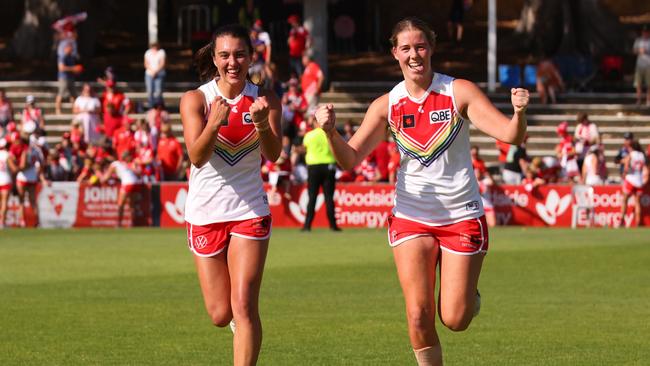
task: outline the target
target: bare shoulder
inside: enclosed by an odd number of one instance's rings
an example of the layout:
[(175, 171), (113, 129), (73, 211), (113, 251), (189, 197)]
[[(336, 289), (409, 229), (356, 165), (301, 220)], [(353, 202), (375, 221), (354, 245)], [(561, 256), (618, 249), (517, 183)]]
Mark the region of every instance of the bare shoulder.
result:
[(487, 98), (481, 90), (474, 82), (464, 79), (454, 79), (453, 84), (453, 91), (458, 110), (465, 114), (465, 111), (470, 102), (475, 102), (482, 101)]
[(204, 99), (204, 93), (197, 89), (193, 89), (185, 92), (181, 98), (181, 106), (185, 105), (186, 107), (190, 107), (199, 105), (203, 105)]
[(460, 93), (464, 94), (471, 93), (482, 93), (480, 89), (474, 82), (464, 79), (454, 79), (453, 82), (453, 86), (454, 92), (455, 94)]
[(384, 119), (388, 118), (389, 94), (387, 93), (379, 97), (374, 100), (369, 107), (367, 113), (372, 115), (374, 117), (383, 117)]

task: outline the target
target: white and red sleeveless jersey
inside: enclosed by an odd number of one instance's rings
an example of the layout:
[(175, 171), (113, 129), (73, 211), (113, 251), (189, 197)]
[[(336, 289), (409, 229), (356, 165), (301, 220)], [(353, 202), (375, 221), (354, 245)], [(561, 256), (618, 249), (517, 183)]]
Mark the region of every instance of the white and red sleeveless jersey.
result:
[(40, 148), (30, 145), (26, 150), (27, 155), (26, 158), (26, 162), (27, 166), (22, 170), (17, 173), (16, 180), (20, 182), (29, 183), (34, 183), (38, 182), (38, 169), (42, 166), (44, 159), (42, 152)]
[(0, 186), (10, 185), (12, 182), (11, 173), (9, 169), (9, 165), (8, 160), (10, 155), (7, 150), (0, 150)]
[(261, 155), (259, 137), (254, 127), (249, 109), (258, 95), (258, 87), (247, 81), (242, 93), (233, 99), (225, 98), (218, 88), (216, 81), (213, 80), (199, 87), (205, 98), (206, 108), (206, 119), (210, 112), (210, 105), (218, 95), (228, 102), (231, 108), (227, 123), (220, 127), (217, 140), (210, 160), (201, 167), (191, 166), (188, 193), (185, 209), (185, 220), (194, 225), (206, 225), (211, 223), (244, 220), (269, 215), (270, 211), (260, 172), (261, 164)]
[(136, 173), (134, 168), (132, 165), (122, 161), (115, 161), (110, 164), (115, 168), (115, 173), (119, 179), (122, 185), (131, 185), (140, 184), (141, 181)]
[(634, 150), (630, 152), (629, 159), (628, 169), (625, 178), (626, 182), (627, 181), (635, 187), (640, 188), (643, 186), (643, 167), (646, 166), (646, 161), (645, 157), (643, 153), (639, 151)]
[(453, 90), (453, 77), (436, 73), (426, 93), (421, 98), (415, 98), (409, 95), (404, 81), (393, 88), (389, 94), (389, 104), (388, 119), (391, 131), (400, 151), (401, 159), (395, 191), (395, 205), (393, 212), (396, 216), (421, 221), (435, 225), (445, 225), (484, 215), (477, 181), (474, 175), (470, 153), (469, 132), (469, 121), (464, 120), (456, 108)]

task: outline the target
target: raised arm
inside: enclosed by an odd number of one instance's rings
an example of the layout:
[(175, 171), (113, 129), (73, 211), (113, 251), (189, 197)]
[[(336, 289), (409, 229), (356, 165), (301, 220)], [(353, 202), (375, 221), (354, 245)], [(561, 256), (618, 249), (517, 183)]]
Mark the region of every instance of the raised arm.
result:
[(278, 97), (272, 92), (262, 89), (260, 95), (249, 109), (258, 134), (260, 139), (260, 146), (262, 154), (266, 159), (274, 162), (279, 158), (282, 148), (282, 138), (280, 122), (281, 118), (281, 105)]
[(529, 100), (529, 94), (526, 89), (516, 88), (511, 88), (511, 101), (514, 111), (513, 116), (509, 119), (496, 108), (482, 91), (473, 83), (469, 81), (461, 79), (456, 79), (453, 83), (454, 94), (456, 98), (457, 107), (462, 116), (468, 118), (481, 131), (501, 141), (511, 144), (519, 144), (523, 142), (526, 133), (527, 123), (525, 114)]
[(352, 169), (357, 165), (372, 151), (385, 135), (387, 125), (388, 105), (388, 95), (386, 94), (372, 102), (366, 113), (360, 127), (348, 143), (340, 135), (335, 127), (335, 113), (332, 104), (320, 106), (316, 112), (316, 119), (319, 125), (326, 133), (331, 147), (338, 164), (345, 170)]
[(197, 90), (193, 90), (185, 93), (181, 99), (180, 108), (184, 138), (190, 161), (194, 165), (199, 168), (209, 161), (216, 143), (219, 129), (223, 123), (227, 121), (228, 116), (230, 112), (230, 108), (224, 100), (218, 97), (212, 102), (210, 114), (206, 123), (203, 122), (206, 108), (203, 93)]

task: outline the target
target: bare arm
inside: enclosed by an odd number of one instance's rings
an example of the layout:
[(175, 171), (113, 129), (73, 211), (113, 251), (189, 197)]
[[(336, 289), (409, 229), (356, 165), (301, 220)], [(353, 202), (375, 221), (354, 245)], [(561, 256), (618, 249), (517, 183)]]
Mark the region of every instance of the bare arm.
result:
[(275, 93), (262, 89), (260, 95), (250, 108), (250, 112), (258, 134), (260, 141), (261, 152), (266, 159), (271, 161), (275, 161), (279, 158), (282, 148), (282, 138), (280, 122), (281, 120), (281, 105), (279, 100)]
[(316, 118), (320, 127), (326, 132), (334, 155), (339, 165), (345, 170), (350, 170), (360, 163), (376, 146), (380, 142), (384, 136), (387, 123), (388, 105), (388, 93), (376, 99), (372, 104), (371, 104), (366, 113), (363, 121), (360, 127), (348, 143), (339, 135), (335, 128), (335, 116), (332, 104), (321, 106), (316, 113)]
[(501, 141), (511, 144), (522, 144), (526, 133), (527, 124), (525, 112), (528, 104), (529, 96), (528, 91), (524, 89), (511, 89), (511, 101), (514, 109), (514, 113), (510, 120), (504, 115), (494, 106), (483, 92), (473, 83), (462, 79), (458, 79), (453, 82), (454, 94), (456, 98), (457, 107), (462, 116), (469, 118), (476, 127), (483, 132)]
[(185, 93), (181, 99), (180, 109), (184, 138), (190, 161), (194, 165), (199, 168), (209, 161), (216, 143), (219, 130), (223, 122), (227, 121), (230, 109), (226, 102), (219, 97), (215, 98), (211, 105), (211, 111), (206, 124), (203, 123), (206, 108), (204, 102), (204, 98), (203, 93), (197, 90), (193, 90)]
[(115, 168), (113, 164), (111, 164), (105, 172), (99, 176), (100, 180), (100, 181), (102, 184), (107, 182), (113, 174), (115, 170)]

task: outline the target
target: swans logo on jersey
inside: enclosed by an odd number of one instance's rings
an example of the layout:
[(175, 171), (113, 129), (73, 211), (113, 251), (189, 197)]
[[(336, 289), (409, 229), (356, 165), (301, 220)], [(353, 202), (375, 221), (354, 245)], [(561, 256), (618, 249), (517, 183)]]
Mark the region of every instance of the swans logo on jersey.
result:
[(413, 114), (409, 114), (407, 115), (403, 115), (402, 118), (402, 127), (403, 129), (410, 128), (414, 128), (416, 123), (415, 122), (415, 118)]
[(471, 211), (478, 211), (480, 208), (478, 201), (472, 201), (466, 204), (466, 210)]
[(442, 123), (451, 121), (452, 116), (451, 115), (451, 109), (442, 109), (444, 110), (439, 110), (431, 111), (430, 114), (430, 122), (431, 124), (436, 123)]
[(194, 248), (197, 249), (202, 249), (206, 247), (207, 245), (207, 239), (205, 236), (201, 235), (201, 236), (196, 237), (194, 243)]
[(248, 112), (244, 112), (242, 115), (242, 120), (243, 124), (249, 124), (253, 123), (252, 117), (250, 113)]

